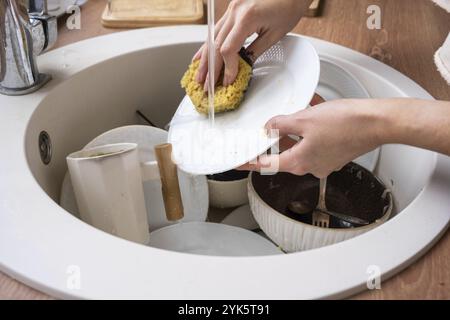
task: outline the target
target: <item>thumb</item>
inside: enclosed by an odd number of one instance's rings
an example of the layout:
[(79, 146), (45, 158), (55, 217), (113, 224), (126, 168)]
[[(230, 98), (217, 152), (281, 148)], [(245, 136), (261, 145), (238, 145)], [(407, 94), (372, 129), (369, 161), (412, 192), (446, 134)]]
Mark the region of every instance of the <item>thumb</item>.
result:
[(294, 115), (279, 115), (269, 120), (266, 125), (265, 128), (270, 131), (275, 130), (277, 131), (280, 137), (286, 136), (290, 134), (298, 136), (302, 136), (302, 131), (300, 127), (295, 119)]

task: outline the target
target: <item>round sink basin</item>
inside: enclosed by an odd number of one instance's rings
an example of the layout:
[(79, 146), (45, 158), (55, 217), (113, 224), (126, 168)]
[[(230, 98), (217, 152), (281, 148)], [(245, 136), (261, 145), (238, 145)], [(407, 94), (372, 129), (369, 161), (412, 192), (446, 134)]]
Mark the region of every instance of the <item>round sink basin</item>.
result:
[[(58, 205), (62, 181), (67, 169), (65, 157), (82, 147), (99, 134), (116, 127), (134, 124), (145, 124), (137, 114), (137, 109), (161, 129), (169, 122), (184, 94), (179, 81), (193, 54), (206, 37), (206, 28), (201, 26), (184, 26), (138, 30), (114, 34), (81, 42), (44, 54), (39, 61), (41, 70), (54, 76), (53, 81), (36, 93), (22, 97), (0, 96), (0, 118), (2, 153), (0, 160), (0, 270), (48, 294), (63, 298), (169, 298), (173, 299), (200, 298), (267, 299), (336, 298), (348, 296), (364, 289), (374, 267), (379, 270), (384, 280), (407, 266), (429, 249), (446, 229), (450, 218), (450, 162), (448, 158), (421, 149), (397, 145), (383, 145), (375, 172), (394, 193), (396, 216), (372, 231), (352, 239), (319, 249), (283, 255), (255, 257), (222, 257), (180, 253), (153, 248), (123, 240), (93, 228), (65, 211)], [(354, 51), (316, 39), (309, 39), (322, 57), (339, 65), (355, 75), (373, 97), (419, 97), (427, 99), (433, 98), (415, 83), (391, 68)]]

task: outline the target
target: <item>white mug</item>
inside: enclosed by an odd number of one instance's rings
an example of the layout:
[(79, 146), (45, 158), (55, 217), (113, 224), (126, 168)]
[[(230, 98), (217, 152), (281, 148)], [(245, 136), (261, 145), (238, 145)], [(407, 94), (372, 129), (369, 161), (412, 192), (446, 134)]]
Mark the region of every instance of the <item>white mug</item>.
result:
[(68, 167), (81, 219), (95, 227), (109, 233), (138, 243), (147, 244), (149, 239), (149, 233), (147, 213), (142, 182), (149, 180), (159, 180), (159, 170), (156, 161), (150, 161), (141, 165), (136, 144), (132, 143), (118, 143), (105, 145), (80, 151), (70, 154), (67, 158)]

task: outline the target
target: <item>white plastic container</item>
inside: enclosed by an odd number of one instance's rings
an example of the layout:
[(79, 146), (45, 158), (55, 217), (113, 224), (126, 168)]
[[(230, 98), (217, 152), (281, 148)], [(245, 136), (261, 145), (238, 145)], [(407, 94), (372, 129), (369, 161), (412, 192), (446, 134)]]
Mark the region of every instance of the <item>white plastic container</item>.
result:
[(111, 144), (80, 151), (71, 154), (66, 158), (81, 218), (85, 222), (101, 230), (128, 240), (144, 244), (148, 243), (149, 237), (148, 222), (143, 189), (141, 170), (137, 149), (137, 144), (127, 143)]

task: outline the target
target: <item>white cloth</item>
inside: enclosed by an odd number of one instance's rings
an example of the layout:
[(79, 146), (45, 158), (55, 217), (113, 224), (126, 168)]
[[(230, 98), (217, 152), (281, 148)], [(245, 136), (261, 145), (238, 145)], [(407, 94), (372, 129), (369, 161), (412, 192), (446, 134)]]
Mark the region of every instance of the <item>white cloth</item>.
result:
[[(450, 86), (450, 32), (443, 46), (436, 52), (435, 57), (435, 62), (438, 69), (441, 74)], [(440, 6), (446, 10), (450, 13), (450, 0), (433, 0), (436, 4)]]
[(448, 83), (450, 86), (450, 32), (443, 46), (436, 52), (435, 57), (435, 62), (439, 71), (444, 78)]

